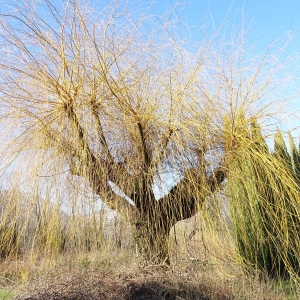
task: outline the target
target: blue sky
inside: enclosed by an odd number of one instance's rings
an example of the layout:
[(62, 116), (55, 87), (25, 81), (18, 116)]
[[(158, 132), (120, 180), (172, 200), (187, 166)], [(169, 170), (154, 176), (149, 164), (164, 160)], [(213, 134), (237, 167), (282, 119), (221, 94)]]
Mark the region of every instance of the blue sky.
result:
[[(255, 52), (259, 53), (263, 53), (271, 43), (281, 46), (289, 38), (289, 44), (284, 55), (287, 57), (295, 55), (295, 52), (298, 52), (297, 56), (299, 57), (300, 51), (300, 0), (238, 0), (180, 0), (177, 11), (180, 18), (185, 18), (187, 25), (194, 27), (200, 26), (206, 23), (217, 28), (221, 26), (226, 29), (226, 36), (230, 37), (236, 27), (239, 31), (243, 27), (247, 30), (246, 39), (249, 46), (254, 46)], [(152, 6), (152, 10), (154, 14), (161, 14), (172, 7), (176, 2), (176, 0), (154, 0)], [(300, 116), (300, 97), (297, 97), (292, 104), (298, 118), (290, 119), (282, 128), (288, 130), (300, 126)], [(300, 90), (300, 77), (294, 80), (295, 89)], [(295, 137), (300, 135), (300, 127), (293, 132)]]
[[(134, 6), (140, 3), (145, 9), (151, 1), (152, 5), (151, 10), (154, 15), (161, 15), (166, 11), (170, 10), (174, 5), (179, 2), (176, 12), (180, 19), (184, 19), (188, 26), (195, 28), (208, 23), (208, 28), (213, 26), (226, 28), (226, 37), (230, 39), (235, 27), (239, 31), (243, 27), (247, 30), (246, 39), (247, 46), (253, 46), (254, 53), (264, 53), (269, 45), (274, 43), (280, 47), (288, 39), (290, 44), (281, 58), (293, 57), (290, 66), (298, 65), (293, 56), (297, 52), (296, 56), (300, 57), (300, 0), (234, 0), (164, 0), (127, 0)], [(300, 134), (300, 103), (300, 96), (297, 96), (293, 101), (288, 109), (289, 113), (294, 111), (296, 117), (292, 117), (286, 118), (280, 128), (287, 131), (297, 128), (292, 133), (296, 139)], [(288, 88), (287, 93), (290, 93), (293, 88), (300, 91), (300, 80), (299, 71), (297, 71), (298, 76)], [(196, 40), (200, 37), (196, 35), (194, 37)]]
[[(233, 25), (239, 26), (243, 21), (246, 26), (251, 28), (253, 32), (259, 31), (259, 35), (263, 36), (270, 41), (287, 31), (297, 31), (300, 27), (300, 0), (274, 0), (270, 1), (264, 0), (237, 0), (233, 1), (229, 0), (190, 0), (188, 1), (180, 1), (181, 15), (185, 13), (188, 24), (192, 26), (203, 23), (203, 21), (213, 19), (216, 26), (220, 26), (224, 20)], [(157, 0), (153, 2), (153, 10), (158, 13), (160, 13), (169, 8), (177, 1), (174, 0)]]

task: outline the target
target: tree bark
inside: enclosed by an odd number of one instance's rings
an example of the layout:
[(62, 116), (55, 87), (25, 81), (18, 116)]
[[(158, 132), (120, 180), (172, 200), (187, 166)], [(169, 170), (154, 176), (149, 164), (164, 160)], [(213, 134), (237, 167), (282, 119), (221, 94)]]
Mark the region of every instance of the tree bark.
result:
[(170, 264), (169, 247), (169, 242), (170, 222), (161, 222), (161, 218), (157, 215), (156, 219), (151, 217), (151, 221), (147, 218), (137, 220), (134, 225), (134, 238), (138, 248), (139, 253), (143, 259), (147, 262), (155, 264)]
[[(137, 212), (137, 217), (134, 226), (134, 237), (138, 247), (139, 252), (145, 261), (157, 264), (170, 264), (169, 237), (171, 227), (175, 225), (178, 221), (193, 217), (197, 212), (198, 205), (196, 197), (189, 197), (189, 195), (178, 197), (176, 198), (172, 192), (176, 194), (174, 187), (168, 195), (152, 204), (148, 209)], [(185, 182), (177, 184), (180, 186)]]

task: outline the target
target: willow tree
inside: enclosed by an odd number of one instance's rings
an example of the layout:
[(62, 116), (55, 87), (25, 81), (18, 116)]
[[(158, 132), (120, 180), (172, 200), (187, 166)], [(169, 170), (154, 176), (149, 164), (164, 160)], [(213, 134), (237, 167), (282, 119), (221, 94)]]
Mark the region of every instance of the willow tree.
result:
[[(1, 120), (6, 124), (13, 124), (11, 135), (4, 151), (10, 155), (4, 166), (8, 165), (18, 156), (23, 155), (25, 161), (34, 161), (43, 156), (40, 163), (48, 166), (49, 177), (53, 173), (49, 169), (54, 166), (69, 179), (82, 178), (107, 206), (120, 214), (132, 224), (140, 251), (148, 259), (159, 261), (169, 261), (168, 240), (170, 228), (179, 221), (192, 217), (199, 211), (203, 202), (216, 191), (225, 178), (228, 163), (224, 146), (228, 135), (230, 139), (238, 129), (234, 121), (236, 112), (242, 104), (252, 114), (257, 100), (261, 100), (268, 89), (269, 80), (276, 68), (268, 69), (266, 75), (262, 70), (265, 57), (256, 66), (243, 63), (244, 51), (236, 44), (230, 45), (217, 40), (214, 32), (199, 35), (200, 42), (194, 44), (183, 37), (185, 30), (175, 17), (174, 10), (161, 17), (149, 16), (143, 11), (131, 10), (130, 6), (116, 1), (104, 7), (96, 3), (93, 7), (79, 1), (68, 1), (56, 5), (51, 1), (14, 1), (0, 17), (0, 36), (1, 49), (0, 74)], [(232, 120), (230, 135), (224, 134), (223, 119), (226, 114)], [(227, 152), (238, 147), (234, 138), (225, 144)], [(266, 80), (262, 83), (258, 80), (261, 76)]]

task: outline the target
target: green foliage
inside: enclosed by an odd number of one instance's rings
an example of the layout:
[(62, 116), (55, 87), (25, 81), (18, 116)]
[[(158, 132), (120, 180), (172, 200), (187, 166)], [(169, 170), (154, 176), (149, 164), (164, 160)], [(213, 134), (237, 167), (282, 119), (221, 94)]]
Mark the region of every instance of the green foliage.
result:
[[(12, 256), (17, 256), (20, 252), (21, 245), (20, 234), (21, 229), (20, 226), (20, 220), (16, 216), (18, 215), (20, 208), (16, 203), (12, 201), (7, 193), (0, 191), (0, 217), (1, 215), (0, 224), (0, 257), (4, 258)], [(8, 201), (13, 202), (8, 206)]]
[(91, 262), (88, 257), (83, 257), (85, 258), (82, 258), (80, 263), (83, 269), (86, 269), (90, 266)]
[(291, 133), (289, 133), (289, 140), (290, 152), (290, 156), (292, 167), (293, 170), (297, 178), (297, 181), (300, 182), (300, 158), (299, 151), (296, 146), (293, 138), (291, 135)]
[(8, 300), (12, 298), (18, 294), (18, 291), (13, 289), (7, 290), (9, 289), (0, 289), (0, 300)]
[(7, 224), (1, 224), (0, 229), (0, 237), (1, 241), (0, 246), (0, 256), (3, 258), (13, 255), (17, 255), (18, 254), (20, 249), (19, 238), (19, 231), (16, 225), (17, 224), (11, 224), (5, 225)]
[(291, 158), (288, 152), (284, 139), (280, 130), (278, 128), (276, 134), (275, 132), (274, 141), (274, 151), (273, 155), (279, 160), (282, 160), (283, 164), (284, 164), (291, 168)]
[(249, 131), (253, 142), (249, 148), (244, 150), (234, 162), (231, 168), (229, 183), (231, 215), (238, 251), (248, 270), (260, 270), (272, 277), (280, 277), (299, 276), (300, 267), (299, 260), (300, 239), (299, 232), (300, 226), (299, 203), (299, 191), (300, 183), (298, 173), (300, 155), (290, 136), (290, 154), (288, 151), (281, 132), (277, 130), (274, 139), (274, 153), (270, 153), (256, 121), (252, 121)]

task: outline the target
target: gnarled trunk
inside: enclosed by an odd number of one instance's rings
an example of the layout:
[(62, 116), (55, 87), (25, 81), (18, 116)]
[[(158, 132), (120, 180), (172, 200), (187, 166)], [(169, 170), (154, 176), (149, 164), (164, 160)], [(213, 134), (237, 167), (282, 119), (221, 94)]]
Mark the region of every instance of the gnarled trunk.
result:
[(170, 264), (169, 247), (169, 235), (172, 224), (169, 219), (162, 219), (162, 216), (156, 213), (154, 213), (151, 218), (145, 216), (137, 220), (134, 225), (134, 237), (139, 253), (145, 261), (156, 264)]
[(160, 263), (170, 264), (169, 249), (169, 231), (163, 230), (158, 229), (148, 224), (144, 224), (139, 226), (135, 230), (135, 236), (134, 236), (138, 249), (139, 253), (145, 261), (150, 262), (156, 264), (162, 264)]

